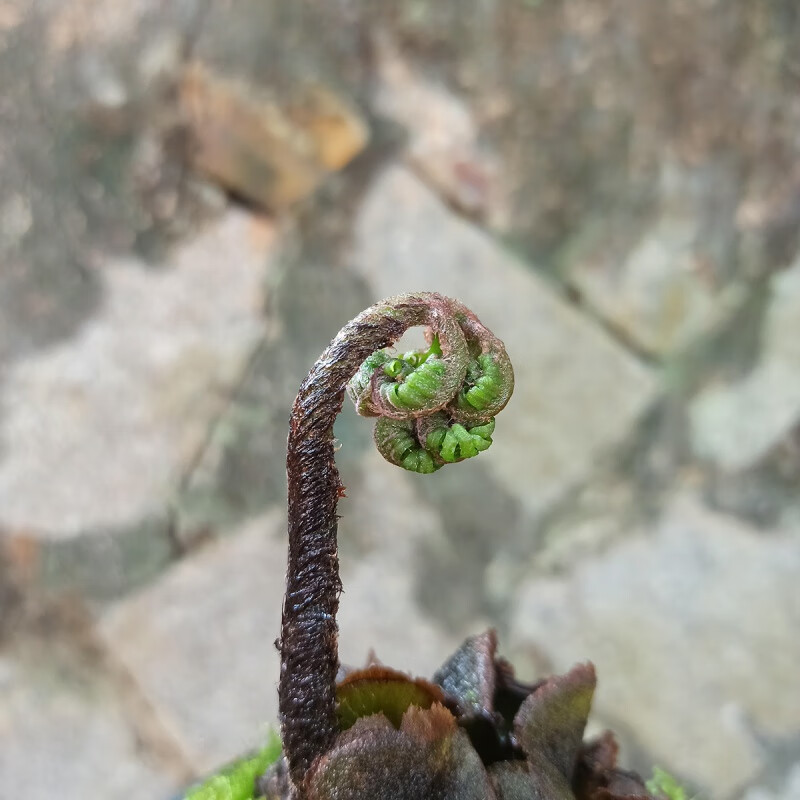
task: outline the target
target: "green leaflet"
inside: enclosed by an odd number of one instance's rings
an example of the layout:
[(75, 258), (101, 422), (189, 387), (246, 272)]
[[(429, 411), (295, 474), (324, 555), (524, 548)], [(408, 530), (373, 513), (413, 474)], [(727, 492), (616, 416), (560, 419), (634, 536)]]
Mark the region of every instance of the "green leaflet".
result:
[(395, 358), (384, 365), (383, 369), (384, 373), (390, 377), (395, 379), (401, 376), (405, 377), (413, 371), (413, 366), (403, 358)]
[(476, 456), (481, 452), (489, 448), (492, 443), (492, 435), (496, 422), (492, 419), (487, 423), (467, 428), (459, 423), (444, 424), (427, 435), (426, 442), (428, 450), (432, 451), (447, 463), (452, 463)]
[(468, 427), (450, 421), (447, 414), (441, 412), (421, 419), (397, 420), (381, 417), (376, 424), (374, 436), (378, 450), (388, 461), (407, 470), (423, 474), (430, 474), (445, 464), (458, 462), (477, 455), (490, 447), (495, 424), (494, 418), (484, 424)]
[(380, 384), (381, 397), (392, 407), (400, 410), (415, 411), (434, 405), (442, 406), (447, 398), (439, 398), (448, 367), (441, 358), (442, 352), (438, 338), (434, 336), (430, 348), (425, 351), (410, 351), (394, 358), (388, 350), (378, 350), (365, 360), (348, 384), (347, 390), (359, 413), (370, 415), (375, 413), (371, 401), (373, 375), (380, 368), (383, 375), (392, 380)]
[(667, 798), (667, 800), (688, 800), (686, 791), (678, 782), (675, 778), (664, 770), (658, 767), (654, 767), (652, 778), (645, 783), (648, 791), (655, 796)]
[(448, 464), (474, 457), (491, 446), (495, 415), (507, 404), (513, 390), (513, 371), (503, 344), (457, 301), (432, 295), (431, 344), (427, 350), (410, 351), (394, 357), (388, 349), (378, 350), (364, 361), (348, 384), (348, 392), (359, 414), (379, 417), (374, 436), (379, 452), (391, 463), (421, 474), (429, 474)]
[(404, 420), (396, 420), (381, 416), (375, 425), (374, 438), (378, 450), (388, 461), (407, 470), (423, 474), (431, 474), (440, 468), (442, 464), (436, 462), (432, 454), (419, 443), (416, 433), (416, 428), (414, 419)]
[(255, 780), (278, 759), (281, 751), (281, 740), (275, 732), (271, 731), (266, 745), (256, 753), (233, 762), (218, 773), (192, 788), (184, 795), (184, 800), (254, 800)]
[(381, 385), (381, 396), (394, 408), (413, 411), (429, 406), (440, 393), (447, 370), (445, 363), (441, 359), (442, 353), (438, 338), (434, 335), (430, 348), (425, 351), (411, 351), (404, 353), (401, 357), (391, 358), (387, 355), (387, 361), (383, 365), (383, 373), (394, 381)]
[(439, 395), (446, 372), (446, 364), (436, 356), (428, 359), (408, 374), (403, 382), (391, 383), (384, 384), (381, 388), (382, 397), (395, 408), (406, 410), (416, 410), (424, 408)]
[(478, 411), (482, 411), (490, 407), (500, 398), (504, 391), (503, 376), (499, 366), (491, 354), (482, 354), (469, 365), (465, 386), (459, 396), (459, 407), (465, 404)]
[[(431, 357), (442, 358), (442, 352), (438, 336), (433, 336), (431, 345), (427, 351), (409, 351), (405, 353), (400, 357), (392, 359), (384, 365), (383, 369), (384, 373), (390, 377), (395, 378), (401, 375), (404, 379), (416, 369), (426, 362)], [(387, 351), (379, 351), (385, 353)]]

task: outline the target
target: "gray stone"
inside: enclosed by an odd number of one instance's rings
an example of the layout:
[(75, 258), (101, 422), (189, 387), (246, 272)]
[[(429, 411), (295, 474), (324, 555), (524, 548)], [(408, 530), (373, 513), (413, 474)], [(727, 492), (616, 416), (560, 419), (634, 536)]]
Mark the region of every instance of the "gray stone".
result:
[(285, 522), (282, 513), (276, 512), (252, 519), (240, 530), (222, 540), (216, 541), (180, 562), (155, 585), (110, 607), (99, 621), (99, 633), (109, 650), (127, 668), (140, 690), (181, 745), (191, 764), (200, 774), (216, 768), (258, 744), (277, 717), (278, 656), (273, 643), (279, 633), (286, 558)]
[(11, 196), (0, 208), (0, 254), (4, 255), (19, 243), (19, 242), (31, 228), (33, 220), (29, 202), (24, 196), (17, 194)]
[[(536, 515), (586, 477), (599, 457), (613, 450), (629, 435), (634, 424), (655, 399), (657, 388), (653, 375), (598, 328), (557, 296), (543, 281), (488, 236), (452, 213), (418, 180), (403, 168), (391, 167), (379, 177), (368, 192), (355, 225), (353, 260), (357, 271), (366, 279), (375, 299), (405, 291), (432, 290), (461, 299), (505, 342), (516, 372), (516, 389), (509, 406), (498, 418), (494, 448), (478, 459), (500, 484), (507, 488), (529, 513)], [(469, 483), (472, 465), (458, 465), (465, 493), (481, 494), (477, 487)]]
[(100, 46), (119, 46), (135, 34), (138, 27), (146, 16), (157, 10), (158, 5), (150, 0), (139, 0), (126, 5), (124, 9), (116, 6), (112, 0), (73, 0), (68, 3), (54, 4), (47, 16), (48, 36), (51, 46), (56, 52), (69, 48), (90, 43), (92, 48)]
[(745, 378), (733, 384), (709, 387), (696, 398), (690, 409), (693, 443), (696, 454), (727, 471), (737, 471), (753, 465), (765, 456), (788, 435), (793, 427), (800, 423), (800, 259), (791, 268), (774, 276), (771, 282), (772, 295), (762, 336), (762, 350), (757, 364)]
[[(604, 220), (596, 225), (587, 223), (567, 249), (565, 260), (569, 280), (591, 306), (615, 329), (640, 348), (659, 357), (685, 349), (726, 322), (745, 299), (743, 288), (729, 281), (723, 269), (729, 260), (735, 234), (733, 215), (736, 194), (730, 169), (713, 162), (691, 167), (668, 161), (661, 166), (658, 213), (648, 226), (622, 235)], [(722, 210), (715, 208), (721, 197), (729, 207)], [(715, 225), (709, 225), (709, 216), (716, 213)]]
[(31, 582), (45, 588), (48, 592), (79, 591), (87, 600), (101, 602), (112, 599), (152, 580), (166, 568), (177, 555), (177, 549), (171, 535), (173, 521), (171, 513), (166, 509), (159, 513), (139, 519), (129, 525), (83, 531), (81, 535), (69, 538), (45, 539), (29, 533), (4, 534), (4, 548), (13, 566), (19, 566), (25, 570)]
[(342, 663), (357, 666), (364, 664), (371, 649), (384, 664), (417, 676), (430, 677), (475, 626), (474, 620), (465, 626), (442, 627), (434, 616), (424, 613), (417, 598), (421, 572), (417, 566), (427, 549), (446, 546), (440, 518), (436, 508), (421, 497), (416, 484), (430, 476), (415, 476), (389, 464), (371, 447), (362, 458), (360, 468), (361, 479), (340, 506), (341, 521), (339, 530), (343, 592), (340, 602), (340, 654)]
[(766, 787), (755, 787), (748, 790), (743, 796), (743, 800), (798, 800), (800, 797), (800, 762), (791, 769), (786, 777), (784, 785), (778, 789), (774, 790)]
[[(4, 101), (0, 121), (0, 256), (4, 265), (0, 271), (0, 382), (7, 362), (36, 347), (74, 331), (96, 300), (95, 276), (76, 263), (76, 243), (85, 234), (86, 218), (78, 196), (78, 161), (73, 146), (74, 107), (68, 116), (61, 113), (65, 98), (63, 70), (54, 69), (41, 23), (45, 13), (40, 3), (6, 2), (0, 8), (0, 81), (4, 88)], [(31, 92), (30, 85), (38, 85), (41, 91)], [(82, 252), (86, 262), (92, 259), (88, 252)], [(53, 141), (58, 131), (58, 147)]]
[(494, 226), (505, 223), (504, 205), (499, 179), (497, 159), (491, 156), (481, 143), (477, 123), (469, 106), (443, 85), (432, 82), (405, 60), (388, 36), (377, 36), (376, 44), (377, 59), (373, 103), (377, 111), (403, 127), (408, 137), (404, 155), (408, 164), (423, 180), (434, 188), (463, 213), (485, 219)]
[(0, 527), (51, 540), (71, 539), (85, 531), (128, 525), (165, 508), (183, 473), (202, 448), (210, 421), (218, 414), (264, 329), (262, 314), (264, 279), (272, 246), (272, 229), (240, 211), (231, 211), (173, 253), (157, 272), (130, 258), (109, 262), (104, 271), (106, 297), (100, 312), (85, 323), (76, 336), (13, 365), (5, 375), (0, 422)]
[[(481, 133), (501, 153), (503, 178), (511, 185), (511, 236), (543, 265), (569, 278), (572, 266), (587, 280), (585, 299), (607, 319), (646, 346), (670, 348), (691, 340), (714, 319), (702, 315), (724, 297), (728, 284), (784, 266), (797, 246), (798, 216), (796, 165), (799, 151), (794, 120), (798, 106), (783, 66), (796, 50), (797, 30), (791, 0), (770, 3), (759, 26), (735, 3), (686, 6), (683, 0), (613, 6), (578, 0), (566, 14), (564, 4), (543, 2), (493, 3), (477, 0), (465, 3), (421, 3), (408, 1), (392, 22), (410, 52), (421, 53), (428, 71), (465, 90), (481, 121)], [(682, 171), (673, 199), (695, 218), (692, 241), (681, 251), (682, 231), (659, 226), (664, 201), (663, 178)], [(565, 242), (588, 238), (580, 264), (565, 257)], [(628, 259), (635, 251), (654, 260), (645, 271)], [(653, 294), (637, 293), (642, 283), (650, 283)], [(768, 137), (762, 136), (765, 115), (771, 119)], [(680, 266), (689, 267), (691, 275), (679, 275)], [(762, 69), (771, 56), (776, 68)], [(672, 275), (662, 264), (672, 260)]]
[(628, 535), (631, 518), (635, 515), (641, 500), (630, 480), (613, 473), (600, 473), (549, 517), (541, 530), (541, 538), (532, 562), (515, 560), (514, 565), (517, 572), (528, 571), (533, 567), (537, 572), (556, 573), (567, 571), (575, 563), (586, 557), (605, 550), (613, 542)]
[(126, 707), (113, 687), (63, 647), (54, 647), (51, 642), (47, 649), (19, 645), (0, 654), (0, 798), (24, 797), (34, 800), (47, 800), (54, 797), (85, 798), (108, 798), (112, 800), (150, 800), (168, 797), (179, 789), (186, 775), (164, 763), (163, 754), (157, 755), (146, 746)]
[(558, 671), (579, 660), (592, 659), (598, 668), (599, 686), (595, 708), (597, 716), (645, 751), (637, 766), (647, 773), (655, 762), (698, 785), (709, 796), (728, 798), (758, 775), (762, 764), (761, 739), (792, 735), (800, 726), (800, 695), (796, 692), (800, 642), (796, 634), (800, 612), (796, 578), (800, 563), (800, 549), (795, 538), (775, 534), (769, 537), (703, 509), (688, 497), (674, 499), (653, 532), (641, 531), (603, 554), (580, 563), (566, 578), (534, 578), (520, 591), (511, 627), (517, 666), (532, 663), (532, 654), (546, 652)]
[(751, 468), (731, 473), (718, 471), (711, 476), (706, 485), (706, 498), (710, 505), (726, 513), (742, 517), (758, 527), (800, 531), (800, 497), (796, 488), (800, 485), (800, 425), (797, 425), (767, 457)]

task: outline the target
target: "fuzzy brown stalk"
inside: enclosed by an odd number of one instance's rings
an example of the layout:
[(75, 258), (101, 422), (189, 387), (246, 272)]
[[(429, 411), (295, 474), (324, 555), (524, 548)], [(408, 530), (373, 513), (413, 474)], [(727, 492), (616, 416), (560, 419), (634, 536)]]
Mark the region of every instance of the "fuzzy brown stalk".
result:
[[(338, 667), (336, 612), (341, 589), (337, 551), (337, 502), (343, 491), (334, 459), (333, 424), (342, 407), (347, 383), (370, 354), (396, 342), (409, 327), (427, 325), (439, 333), (445, 319), (452, 316), (450, 300), (438, 294), (422, 293), (397, 296), (371, 307), (345, 326), (322, 354), (302, 384), (293, 406), (287, 450), (289, 559), (280, 644), (281, 658), (279, 701), (283, 745), (294, 785), (302, 790), (303, 777), (315, 759), (329, 749), (337, 733), (335, 710), (335, 683)], [(442, 341), (443, 350), (447, 355), (447, 343)]]

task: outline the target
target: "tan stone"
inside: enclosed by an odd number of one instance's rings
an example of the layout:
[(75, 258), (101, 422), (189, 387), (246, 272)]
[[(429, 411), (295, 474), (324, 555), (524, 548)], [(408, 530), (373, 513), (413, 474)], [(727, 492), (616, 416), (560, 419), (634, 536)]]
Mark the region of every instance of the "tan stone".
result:
[(376, 43), (377, 58), (374, 103), (378, 111), (403, 127), (409, 136), (405, 154), (408, 165), (458, 210), (470, 216), (487, 220), (492, 225), (507, 224), (507, 198), (503, 198), (497, 158), (492, 156), (480, 142), (479, 127), (467, 103), (448, 90), (444, 85), (434, 83), (406, 61), (388, 37), (378, 36)]
[(24, 796), (30, 800), (48, 800), (53, 797), (76, 798), (106, 798), (110, 800), (150, 800), (157, 797), (166, 798), (178, 791), (187, 778), (180, 763), (171, 766), (165, 752), (155, 753), (144, 738), (119, 690), (64, 645), (31, 646), (18, 636), (17, 644), (0, 652), (0, 797), (9, 798)]
[(274, 643), (279, 633), (286, 558), (285, 519), (278, 511), (252, 520), (239, 530), (183, 560), (157, 584), (112, 606), (99, 621), (99, 634), (118, 660), (127, 668), (141, 692), (176, 739), (199, 774), (212, 770), (257, 745), (277, 719), (278, 656)]
[(342, 98), (323, 86), (316, 85), (305, 88), (294, 103), (287, 108), (287, 114), (295, 125), (308, 135), (314, 147), (317, 159), (326, 170), (334, 171), (344, 168), (366, 145), (369, 138), (369, 131), (365, 123), (352, 106)]
[[(710, 797), (733, 797), (762, 770), (760, 739), (792, 736), (800, 727), (800, 695), (797, 690), (800, 641), (796, 634), (799, 605), (796, 577), (800, 568), (800, 549), (792, 536), (760, 533), (704, 509), (689, 497), (674, 499), (653, 531), (633, 532), (629, 539), (582, 563), (564, 578), (532, 577), (519, 593), (511, 622), (514, 657), (518, 667), (531, 669), (533, 653), (545, 651), (558, 672), (576, 661), (590, 659), (598, 666), (597, 718), (642, 745), (650, 758), (692, 781)], [(636, 764), (647, 771), (653, 764)]]
[(745, 378), (729, 384), (712, 386), (703, 391), (692, 404), (690, 411), (694, 447), (697, 455), (729, 471), (744, 469), (754, 465), (780, 443), (800, 421), (800, 258), (792, 267), (774, 276), (771, 281), (772, 295), (762, 335), (762, 349), (758, 362)]
[(290, 108), (284, 108), (272, 97), (243, 82), (221, 77), (199, 64), (194, 64), (184, 71), (180, 85), (180, 105), (192, 137), (191, 154), (194, 167), (232, 192), (273, 211), (281, 210), (309, 196), (324, 178), (328, 171), (341, 168), (363, 149), (368, 138), (367, 127), (353, 109), (327, 89), (313, 86)]

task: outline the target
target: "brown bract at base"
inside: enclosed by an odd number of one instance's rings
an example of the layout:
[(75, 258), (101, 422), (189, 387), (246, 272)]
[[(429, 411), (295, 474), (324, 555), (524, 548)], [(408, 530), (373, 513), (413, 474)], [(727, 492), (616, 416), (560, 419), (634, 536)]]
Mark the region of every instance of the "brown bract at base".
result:
[(609, 731), (593, 742), (582, 742), (595, 686), (595, 672), (591, 664), (579, 664), (567, 673), (527, 685), (517, 681), (509, 664), (496, 656), (496, 637), (493, 631), (469, 638), (435, 675), (433, 683), (414, 679), (388, 668), (372, 666), (349, 674), (337, 687), (339, 707), (346, 706), (346, 727), (336, 734), (332, 746), (313, 762), (301, 787), (295, 794), (283, 759), (260, 780), (259, 788), (267, 800), (287, 800), (302, 797), (311, 800), (575, 800), (649, 800), (650, 796), (639, 776), (616, 769), (617, 745)]

